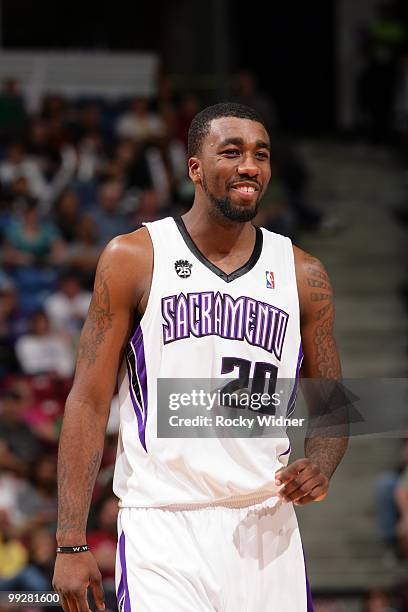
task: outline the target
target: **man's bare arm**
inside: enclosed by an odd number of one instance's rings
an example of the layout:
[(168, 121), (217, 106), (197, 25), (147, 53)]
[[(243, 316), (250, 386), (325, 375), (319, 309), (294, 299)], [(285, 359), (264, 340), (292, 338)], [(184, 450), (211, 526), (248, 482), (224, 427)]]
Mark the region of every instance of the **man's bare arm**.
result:
[[(341, 368), (335, 340), (333, 333), (334, 321), (334, 313), (333, 293), (330, 280), (325, 269), (319, 260), (301, 251), (300, 256), (302, 294), (301, 302), (303, 306), (302, 319), (302, 341), (305, 355), (302, 370), (302, 376), (311, 379), (341, 380)], [(315, 461), (319, 466), (322, 472), (330, 479), (341, 460), (346, 450), (348, 442), (348, 437), (338, 435), (332, 438), (325, 436), (313, 435), (305, 438), (305, 452), (307, 457)], [(312, 397), (309, 401), (309, 409), (313, 417)], [(322, 380), (322, 384), (329, 388), (328, 384)], [(332, 406), (328, 405), (328, 411)]]
[(97, 270), (93, 295), (87, 318), (82, 332), (79, 347), (75, 381), (66, 403), (64, 418), (60, 441), (58, 465), (59, 514), (57, 534), (57, 541), (60, 546), (84, 543), (86, 536), (86, 525), (92, 491), (101, 460), (105, 430), (120, 357), (126, 338), (130, 332), (131, 310), (113, 277), (117, 274), (115, 262), (111, 263), (112, 255), (112, 246), (103, 253)]
[[(134, 313), (138, 304), (145, 299), (146, 287), (150, 282), (152, 262), (150, 240), (147, 235), (147, 229), (133, 234), (117, 238), (108, 245), (101, 257), (97, 270), (93, 295), (87, 318), (81, 335), (74, 384), (67, 400), (60, 442), (58, 464), (58, 515), (57, 542), (59, 546), (80, 545), (86, 543), (86, 525), (93, 488), (99, 468), (103, 450), (104, 438), (111, 400), (123, 351), (132, 329)], [(102, 597), (100, 574), (93, 557), (90, 553), (57, 554), (53, 586), (66, 600), (63, 607), (67, 610), (73, 605), (84, 611), (88, 609), (86, 598), (86, 587), (91, 583), (98, 603), (102, 608)]]
[[(306, 379), (322, 379), (321, 383), (312, 384), (306, 382), (303, 386), (312, 420), (316, 416), (313, 411), (317, 408), (321, 412), (323, 406), (322, 395), (331, 390), (329, 380), (333, 381), (332, 390), (336, 381), (341, 379), (341, 366), (333, 333), (334, 319), (333, 293), (329, 277), (320, 261), (299, 249), (294, 248), (298, 289), (301, 312), (301, 332), (304, 357), (301, 372), (302, 377)], [(305, 437), (305, 459), (298, 460), (277, 473), (279, 483), (286, 483), (281, 497), (301, 505), (314, 501), (320, 501), (326, 497), (330, 479), (346, 451), (349, 438), (345, 435), (337, 435), (333, 437), (312, 432)]]
[[(114, 320), (115, 314), (112, 310), (109, 283), (109, 277), (112, 273), (111, 264), (105, 263), (109, 255), (108, 251), (102, 259), (96, 275), (94, 291), (86, 322), (82, 331), (79, 347), (75, 383), (66, 403), (63, 427), (61, 432), (58, 463), (58, 498), (59, 508), (57, 541), (60, 546), (77, 545), (86, 541), (86, 525), (92, 491), (101, 460), (104, 436), (109, 411), (110, 397), (113, 392), (115, 363), (106, 364), (109, 369), (105, 380), (108, 384), (106, 389), (100, 389), (98, 379), (101, 374), (101, 364), (95, 363), (99, 352), (104, 362), (108, 357), (106, 353), (107, 337), (115, 321), (116, 341), (117, 345), (111, 356), (115, 353), (119, 354), (120, 337), (117, 329), (118, 323), (122, 331), (127, 326), (126, 315), (122, 313), (123, 323)], [(89, 379), (85, 385), (83, 383), (89, 370)]]

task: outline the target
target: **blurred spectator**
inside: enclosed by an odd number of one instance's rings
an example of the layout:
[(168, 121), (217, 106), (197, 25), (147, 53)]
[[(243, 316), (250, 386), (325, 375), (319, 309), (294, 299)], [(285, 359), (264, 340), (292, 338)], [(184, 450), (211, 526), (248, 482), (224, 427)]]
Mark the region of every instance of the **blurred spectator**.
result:
[(140, 228), (143, 222), (153, 222), (163, 217), (163, 211), (160, 206), (160, 202), (156, 191), (152, 190), (146, 190), (139, 199), (138, 209), (133, 221), (134, 228)]
[(33, 196), (41, 199), (46, 197), (47, 185), (46, 181), (40, 169), (38, 164), (27, 156), (25, 148), (17, 142), (12, 142), (7, 148), (6, 153), (6, 157), (0, 164), (0, 181), (4, 187), (10, 186), (14, 180), (20, 177), (24, 177), (28, 183), (30, 194)]
[(17, 139), (21, 137), (26, 117), (26, 114), (18, 83), (15, 78), (8, 78), (3, 81), (0, 93), (0, 144), (7, 144), (12, 139)]
[(18, 336), (25, 331), (25, 321), (19, 307), (16, 289), (12, 281), (6, 277), (0, 276), (0, 377), (4, 376), (11, 372), (19, 371), (19, 365), (15, 354), (14, 345)]
[(54, 448), (58, 440), (59, 433), (64, 406), (64, 403), (70, 387), (71, 379), (61, 379), (54, 375), (41, 375), (30, 378), (22, 374), (9, 378), (7, 385), (7, 390), (16, 392), (22, 399), (24, 403), (24, 410), (22, 414), (22, 420), (31, 430), (35, 435), (40, 443), (45, 443), (46, 447)]
[(365, 600), (363, 608), (363, 612), (398, 612), (397, 608), (392, 605), (391, 599), (389, 595), (384, 591), (379, 589), (372, 589), (368, 594)]
[(90, 215), (84, 215), (81, 219), (76, 229), (76, 234), (75, 241), (69, 245), (65, 258), (66, 263), (81, 274), (84, 280), (84, 284), (88, 289), (92, 288), (96, 266), (102, 249), (98, 235), (96, 223), (95, 219)]
[(184, 182), (189, 181), (187, 173), (187, 153), (184, 144), (178, 137), (176, 133), (176, 116), (169, 111), (164, 117), (166, 128), (165, 135), (158, 141), (156, 145), (148, 148), (146, 154), (152, 181), (152, 185), (159, 198), (161, 206), (170, 205), (183, 191), (185, 187)]
[(394, 491), (394, 497), (399, 513), (399, 522), (397, 528), (397, 534), (399, 542), (399, 548), (401, 555), (408, 560), (408, 439), (405, 443), (406, 463), (405, 467), (397, 480)]
[(53, 140), (53, 127), (50, 121), (46, 121), (40, 118), (34, 118), (31, 122), (29, 126), (26, 149), (30, 160), (35, 163), (43, 178), (44, 182), (43, 190), (39, 193), (32, 192), (39, 197), (41, 206), (44, 212), (48, 212), (51, 205), (72, 178), (76, 169), (77, 161), (74, 149), (71, 145), (65, 142), (61, 142), (54, 136), (54, 143)]
[(162, 136), (164, 131), (163, 121), (159, 115), (151, 112), (149, 108), (149, 101), (145, 98), (139, 97), (131, 105), (130, 110), (119, 117), (116, 124), (116, 132), (119, 137), (124, 138), (130, 138), (140, 142), (146, 142), (154, 140)]
[(78, 196), (73, 189), (66, 188), (63, 192), (55, 205), (54, 221), (57, 228), (65, 242), (69, 243), (74, 241), (78, 223), (80, 222), (81, 215), (80, 208), (80, 201)]
[[(0, 590), (22, 590), (47, 591), (52, 590), (51, 583), (52, 579), (50, 573), (55, 557), (55, 542), (53, 536), (45, 529), (40, 529), (31, 533), (29, 538), (28, 549), (18, 540), (12, 538), (6, 543), (0, 544)], [(9, 563), (2, 561), (2, 547), (4, 550), (4, 555), (6, 558), (11, 556)]]
[[(59, 148), (51, 145), (49, 141), (49, 126), (47, 122), (40, 118), (36, 117), (29, 123), (28, 132), (26, 143), (26, 151), (30, 160), (36, 164), (42, 175), (47, 183), (51, 181), (59, 168), (61, 163), (61, 152)], [(37, 195), (45, 197), (45, 192)]]
[(61, 275), (59, 279), (59, 290), (48, 297), (45, 301), (44, 307), (49, 319), (52, 329), (57, 332), (68, 332), (75, 341), (78, 337), (84, 323), (92, 296), (90, 292), (83, 289), (81, 279), (79, 275), (73, 271), (68, 270)]
[(84, 139), (103, 135), (102, 111), (101, 104), (92, 101), (88, 101), (80, 104), (75, 115), (75, 118), (71, 118), (69, 129), (75, 143), (77, 143)]
[(9, 586), (11, 580), (23, 570), (26, 565), (28, 559), (28, 555), (26, 550), (22, 543), (13, 535), (13, 531), (7, 513), (0, 509), (0, 590), (6, 590)]
[(18, 176), (5, 187), (3, 191), (5, 198), (11, 204), (15, 206), (18, 205), (18, 202), (31, 197), (30, 186), (27, 180), (24, 176)]
[(39, 457), (37, 461), (30, 466), (30, 480), (24, 483), (18, 493), (16, 503), (16, 509), (22, 519), (18, 527), (18, 531), (20, 535), (28, 534), (37, 528), (46, 525), (56, 528), (57, 508), (57, 478), (56, 474), (57, 462), (55, 454), (47, 454)]
[[(23, 473), (18, 473), (16, 468), (12, 466), (10, 460), (5, 464), (5, 444), (0, 439), (0, 461), (2, 465), (2, 469), (0, 473), (0, 523), (3, 512), (7, 516), (7, 521), (13, 534), (16, 535), (17, 531), (16, 527), (22, 522), (24, 517), (20, 513), (17, 506), (18, 497), (26, 482), (23, 477)], [(24, 470), (27, 471), (27, 466), (24, 466)]]
[(108, 180), (112, 179), (122, 182), (125, 188), (137, 187), (140, 189), (149, 188), (152, 184), (152, 180), (146, 156), (145, 148), (139, 143), (129, 138), (126, 138), (119, 141), (114, 148), (112, 157), (108, 163), (100, 169), (102, 177)]
[(41, 266), (45, 264), (57, 264), (61, 262), (64, 252), (64, 245), (54, 225), (47, 221), (40, 218), (37, 201), (33, 199), (26, 199), (19, 204), (20, 208), (20, 214), (10, 223), (5, 232), (6, 247), (4, 256), (6, 264), (13, 266)]
[(41, 113), (41, 117), (48, 121), (54, 120), (58, 120), (62, 122), (66, 121), (67, 117), (67, 103), (61, 95), (54, 93), (49, 93), (44, 96), (42, 103)]
[(101, 245), (104, 245), (117, 235), (129, 232), (132, 228), (123, 210), (124, 189), (123, 183), (117, 180), (111, 180), (101, 185), (98, 194), (98, 200), (96, 205), (92, 211), (92, 215), (95, 219), (98, 237)]
[(23, 393), (16, 388), (3, 391), (0, 397), (0, 465), (1, 471), (5, 470), (24, 475), (27, 473), (28, 466), (34, 462), (38, 456), (41, 447), (40, 442), (33, 432), (31, 427), (28, 427), (24, 421), (24, 414), (27, 408), (27, 403)]
[[(95, 181), (99, 178), (107, 164), (107, 158), (104, 141), (101, 133), (91, 133), (81, 139), (77, 146), (76, 152), (77, 158), (76, 179), (78, 182), (76, 188), (83, 193), (85, 192), (84, 186), (92, 193), (92, 189)], [(87, 208), (89, 196), (81, 203)]]
[(42, 527), (35, 530), (30, 534), (28, 545), (30, 567), (36, 568), (42, 577), (45, 585), (42, 590), (52, 590), (52, 581), (55, 559), (55, 533), (49, 528)]
[[(399, 552), (399, 546), (397, 534), (397, 526), (400, 514), (400, 510), (397, 503), (403, 503), (403, 493), (399, 493), (398, 502), (396, 496), (397, 487), (403, 485), (405, 481), (408, 465), (408, 439), (402, 442), (401, 457), (401, 464), (394, 469), (384, 472), (377, 477), (375, 484), (376, 507), (377, 511), (380, 536), (391, 551), (398, 554)], [(400, 523), (401, 530), (404, 530), (405, 520)]]
[(73, 351), (66, 339), (52, 331), (51, 332), (49, 319), (43, 311), (38, 311), (33, 314), (30, 320), (30, 331), (18, 339), (16, 343), (16, 352), (22, 369), (24, 373), (32, 375), (46, 373), (55, 373), (62, 377), (67, 377), (71, 376), (74, 370), (74, 356)]
[(31, 429), (24, 422), (24, 413), (26, 406), (23, 396), (15, 390), (3, 391), (0, 400), (0, 511), (7, 514), (7, 523), (16, 528), (24, 522), (24, 516), (19, 507), (18, 499), (25, 485), (24, 477), (28, 474), (29, 466), (34, 464), (39, 455), (41, 448), (39, 441)]
[(49, 175), (48, 162), (49, 158), (59, 159), (58, 153), (58, 149), (51, 149), (48, 140), (48, 125), (46, 121), (39, 117), (33, 117), (28, 125), (26, 141), (26, 150), (31, 159), (37, 163), (45, 176)]

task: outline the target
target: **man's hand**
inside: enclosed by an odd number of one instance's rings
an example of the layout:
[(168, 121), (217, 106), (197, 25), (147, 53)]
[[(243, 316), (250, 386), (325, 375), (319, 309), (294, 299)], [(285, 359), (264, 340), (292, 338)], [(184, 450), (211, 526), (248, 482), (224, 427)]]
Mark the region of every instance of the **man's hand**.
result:
[(90, 609), (87, 598), (87, 589), (89, 585), (92, 589), (94, 598), (98, 610), (104, 610), (105, 608), (101, 573), (91, 552), (83, 552), (85, 553), (65, 554), (57, 554), (54, 572), (53, 583), (53, 588), (60, 596), (60, 602), (61, 606), (65, 612), (90, 612)]
[(323, 474), (318, 466), (309, 459), (303, 458), (296, 461), (286, 467), (282, 468), (275, 473), (275, 484), (279, 486), (283, 485), (279, 492), (279, 497), (285, 501), (290, 501), (297, 505), (304, 505), (313, 502), (322, 501), (327, 496), (329, 483), (327, 476)]

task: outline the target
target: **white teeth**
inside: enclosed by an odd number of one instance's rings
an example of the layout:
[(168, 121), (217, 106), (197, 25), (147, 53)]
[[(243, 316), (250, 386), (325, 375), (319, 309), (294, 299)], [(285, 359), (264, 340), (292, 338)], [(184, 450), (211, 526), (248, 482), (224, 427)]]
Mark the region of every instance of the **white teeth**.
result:
[(247, 193), (253, 193), (255, 192), (255, 188), (254, 187), (246, 186), (239, 186), (237, 189), (240, 191)]

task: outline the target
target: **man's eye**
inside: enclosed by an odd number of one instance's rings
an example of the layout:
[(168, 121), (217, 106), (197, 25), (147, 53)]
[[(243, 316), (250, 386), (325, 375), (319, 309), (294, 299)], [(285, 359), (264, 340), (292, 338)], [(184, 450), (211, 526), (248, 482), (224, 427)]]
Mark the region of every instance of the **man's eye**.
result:
[(258, 152), (257, 155), (258, 158), (261, 159), (268, 159), (269, 157), (269, 155), (267, 153), (263, 152)]
[(240, 154), (241, 153), (237, 150), (229, 149), (231, 150), (227, 150), (223, 151), (223, 154), (226, 155), (231, 156), (235, 156)]

